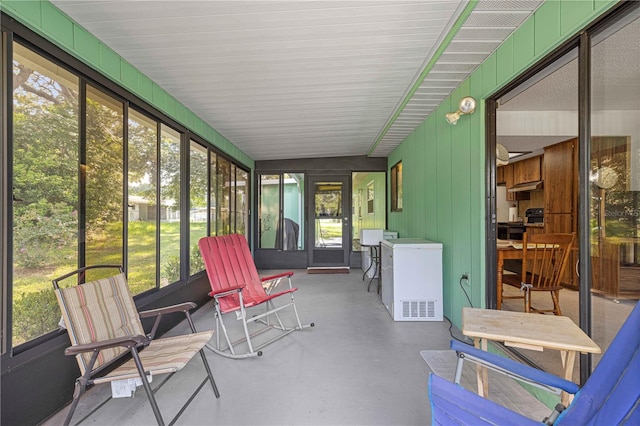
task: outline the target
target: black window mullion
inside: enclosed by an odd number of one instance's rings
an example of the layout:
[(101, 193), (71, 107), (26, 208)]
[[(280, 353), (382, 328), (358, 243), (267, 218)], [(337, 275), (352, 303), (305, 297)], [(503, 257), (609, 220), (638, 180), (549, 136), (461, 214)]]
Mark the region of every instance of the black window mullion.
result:
[(7, 89), (13, 86), (12, 58), (13, 54), (13, 38), (11, 32), (2, 32), (1, 37), (3, 55), (1, 59), (1, 77), (4, 88), (1, 93), (2, 99), (0, 107), (2, 140), (0, 147), (0, 168), (1, 172), (0, 195), (0, 216), (2, 220), (0, 224), (1, 251), (0, 278), (2, 285), (2, 300), (1, 313), (2, 337), (0, 341), (0, 354), (12, 350), (12, 335), (13, 287), (12, 283), (13, 275), (13, 192), (12, 188), (13, 176), (13, 94)]
[(128, 187), (129, 171), (129, 158), (128, 139), (129, 131), (128, 124), (129, 102), (124, 100), (123, 105), (123, 213), (123, 225), (122, 236), (123, 240), (122, 255), (122, 265), (126, 273), (128, 273), (128, 228), (129, 222), (128, 218), (129, 206)]
[(78, 200), (78, 267), (81, 268), (85, 266), (86, 258), (86, 194), (87, 148), (87, 140), (86, 135), (87, 127), (86, 86), (87, 82), (84, 78), (80, 78), (79, 87), (79, 159)]
[(160, 289), (160, 281), (161, 237), (161, 192), (160, 171), (162, 166), (161, 161), (161, 148), (162, 126), (160, 122), (156, 120), (156, 169), (154, 178), (156, 182), (156, 211), (155, 215), (156, 231), (156, 265), (155, 288)]

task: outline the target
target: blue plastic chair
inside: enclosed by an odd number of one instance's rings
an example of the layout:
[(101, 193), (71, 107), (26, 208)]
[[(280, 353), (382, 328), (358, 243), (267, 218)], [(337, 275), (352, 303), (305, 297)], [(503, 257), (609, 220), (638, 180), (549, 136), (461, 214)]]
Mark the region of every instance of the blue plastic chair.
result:
[(494, 354), (488, 353), (458, 342), (452, 342), (452, 348), (464, 356), (480, 360), (487, 365), (499, 371), (508, 371), (510, 375), (522, 378), (527, 381), (540, 383), (542, 387), (565, 391), (575, 395), (572, 403), (565, 410), (563, 406), (557, 407), (559, 415), (536, 421), (523, 416), (465, 389), (461, 386), (431, 374), (429, 380), (429, 394), (431, 402), (432, 420), (433, 425), (538, 425), (542, 423), (561, 425), (640, 425), (640, 303), (638, 303), (623, 325), (584, 386), (580, 388), (573, 383), (541, 371)]

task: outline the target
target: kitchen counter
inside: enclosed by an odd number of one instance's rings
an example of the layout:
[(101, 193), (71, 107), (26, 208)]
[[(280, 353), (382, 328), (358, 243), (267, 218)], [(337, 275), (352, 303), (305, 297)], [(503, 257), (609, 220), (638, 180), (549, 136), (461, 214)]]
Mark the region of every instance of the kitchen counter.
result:
[(531, 227), (542, 228), (544, 227), (544, 223), (525, 223), (524, 226), (527, 227)]

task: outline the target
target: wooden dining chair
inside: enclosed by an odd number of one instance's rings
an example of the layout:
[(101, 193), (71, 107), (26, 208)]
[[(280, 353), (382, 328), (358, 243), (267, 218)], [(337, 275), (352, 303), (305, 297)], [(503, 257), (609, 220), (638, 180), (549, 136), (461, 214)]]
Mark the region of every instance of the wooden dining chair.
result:
[[(561, 279), (569, 258), (571, 250), (575, 237), (575, 233), (539, 234), (533, 234), (523, 233), (523, 244), (522, 267), (520, 275), (503, 275), (503, 284), (519, 288), (524, 294), (524, 311), (542, 313), (551, 312), (556, 315), (562, 315), (559, 300), (559, 293), (562, 288)], [(549, 292), (553, 303), (553, 309), (539, 309), (531, 306), (531, 293), (540, 291)]]

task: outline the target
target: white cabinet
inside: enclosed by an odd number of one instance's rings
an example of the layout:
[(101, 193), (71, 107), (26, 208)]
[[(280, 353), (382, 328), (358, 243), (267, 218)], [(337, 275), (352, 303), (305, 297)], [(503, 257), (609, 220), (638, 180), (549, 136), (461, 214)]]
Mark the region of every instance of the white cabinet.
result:
[(401, 238), (402, 239), (382, 240), (381, 245), (381, 284), (382, 288), (381, 292), (382, 302), (395, 321), (443, 321), (442, 280), (442, 243), (419, 239)]

